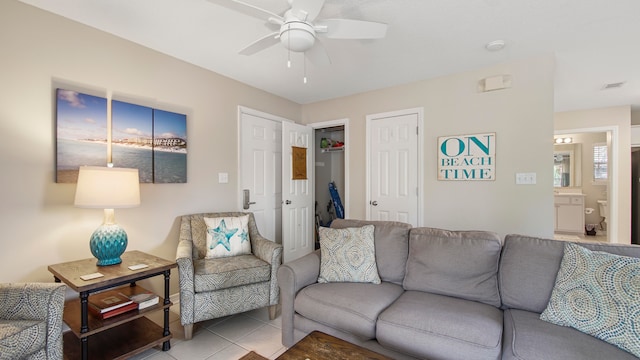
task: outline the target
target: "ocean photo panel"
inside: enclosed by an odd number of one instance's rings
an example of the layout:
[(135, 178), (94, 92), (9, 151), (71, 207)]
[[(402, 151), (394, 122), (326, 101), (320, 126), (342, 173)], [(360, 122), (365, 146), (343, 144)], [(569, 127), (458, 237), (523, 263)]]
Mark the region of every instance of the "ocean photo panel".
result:
[(153, 131), (154, 183), (187, 183), (187, 148), (186, 125), (186, 115), (155, 109), (153, 111)]
[(140, 183), (150, 183), (154, 182), (153, 175), (153, 109), (148, 107), (115, 100), (112, 100), (112, 161), (115, 167), (134, 168), (139, 169)]
[(80, 166), (107, 166), (107, 99), (82, 93), (75, 91), (58, 88), (56, 94), (56, 183), (76, 183)]

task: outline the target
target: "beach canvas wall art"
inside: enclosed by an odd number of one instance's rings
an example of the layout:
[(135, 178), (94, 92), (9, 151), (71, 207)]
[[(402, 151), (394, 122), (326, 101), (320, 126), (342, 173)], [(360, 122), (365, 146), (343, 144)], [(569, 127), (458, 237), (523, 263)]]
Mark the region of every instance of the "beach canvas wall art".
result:
[(79, 167), (83, 165), (96, 166), (105, 166), (107, 162), (107, 99), (70, 90), (57, 88), (56, 93), (56, 129), (57, 133), (56, 150), (56, 183), (73, 183), (77, 182)]
[[(57, 108), (56, 113), (57, 130), (56, 155), (56, 183), (77, 183), (79, 167), (84, 165), (97, 166), (106, 166), (110, 161), (115, 167), (130, 168), (138, 168), (141, 183), (187, 183), (187, 154), (186, 115), (115, 100), (111, 100), (111, 120), (108, 119), (108, 99), (65, 89), (56, 89)], [(108, 137), (109, 125), (111, 133)]]
[(154, 174), (154, 183), (187, 183), (187, 147), (186, 124), (186, 115), (155, 109), (153, 111), (153, 150), (154, 164), (153, 168)]
[(153, 118), (154, 110), (148, 107), (115, 100), (112, 100), (112, 124), (111, 128), (112, 134), (112, 161), (115, 167), (136, 168), (139, 170), (140, 183), (153, 183)]

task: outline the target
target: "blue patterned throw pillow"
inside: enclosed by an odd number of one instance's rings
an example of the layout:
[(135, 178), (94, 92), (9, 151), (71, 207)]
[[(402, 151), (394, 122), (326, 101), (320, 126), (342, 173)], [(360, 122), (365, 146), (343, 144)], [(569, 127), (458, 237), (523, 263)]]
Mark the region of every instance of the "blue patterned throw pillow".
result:
[(379, 284), (381, 281), (379, 276), (375, 257), (374, 236), (374, 225), (366, 225), (359, 228), (349, 228), (339, 229), (319, 227), (319, 238), (321, 253), (321, 260), (320, 273), (318, 283), (339, 282), (358, 282)]
[(557, 325), (571, 327), (614, 345), (640, 358), (640, 259), (590, 250), (572, 243), (566, 243), (564, 253), (549, 304), (539, 318)]
[(207, 228), (206, 242), (207, 248), (207, 252), (205, 258), (209, 259), (247, 254), (251, 254), (251, 248), (248, 230), (248, 215), (234, 217), (204, 218)]

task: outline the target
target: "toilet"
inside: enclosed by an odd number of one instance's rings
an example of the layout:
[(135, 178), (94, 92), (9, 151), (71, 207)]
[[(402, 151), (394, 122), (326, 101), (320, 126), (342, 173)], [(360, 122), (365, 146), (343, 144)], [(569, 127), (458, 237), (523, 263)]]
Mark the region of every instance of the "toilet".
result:
[(607, 221), (608, 215), (608, 201), (606, 200), (597, 200), (598, 205), (599, 209), (599, 214), (602, 218), (601, 223), (600, 221), (600, 226), (604, 231), (606, 228)]

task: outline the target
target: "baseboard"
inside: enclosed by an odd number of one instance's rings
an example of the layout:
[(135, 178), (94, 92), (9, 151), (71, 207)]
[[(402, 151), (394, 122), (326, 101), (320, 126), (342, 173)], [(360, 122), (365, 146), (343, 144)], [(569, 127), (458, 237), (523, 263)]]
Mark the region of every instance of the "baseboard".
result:
[(170, 294), (169, 300), (175, 305), (179, 305), (180, 299), (180, 295), (179, 293), (175, 293), (171, 295)]

